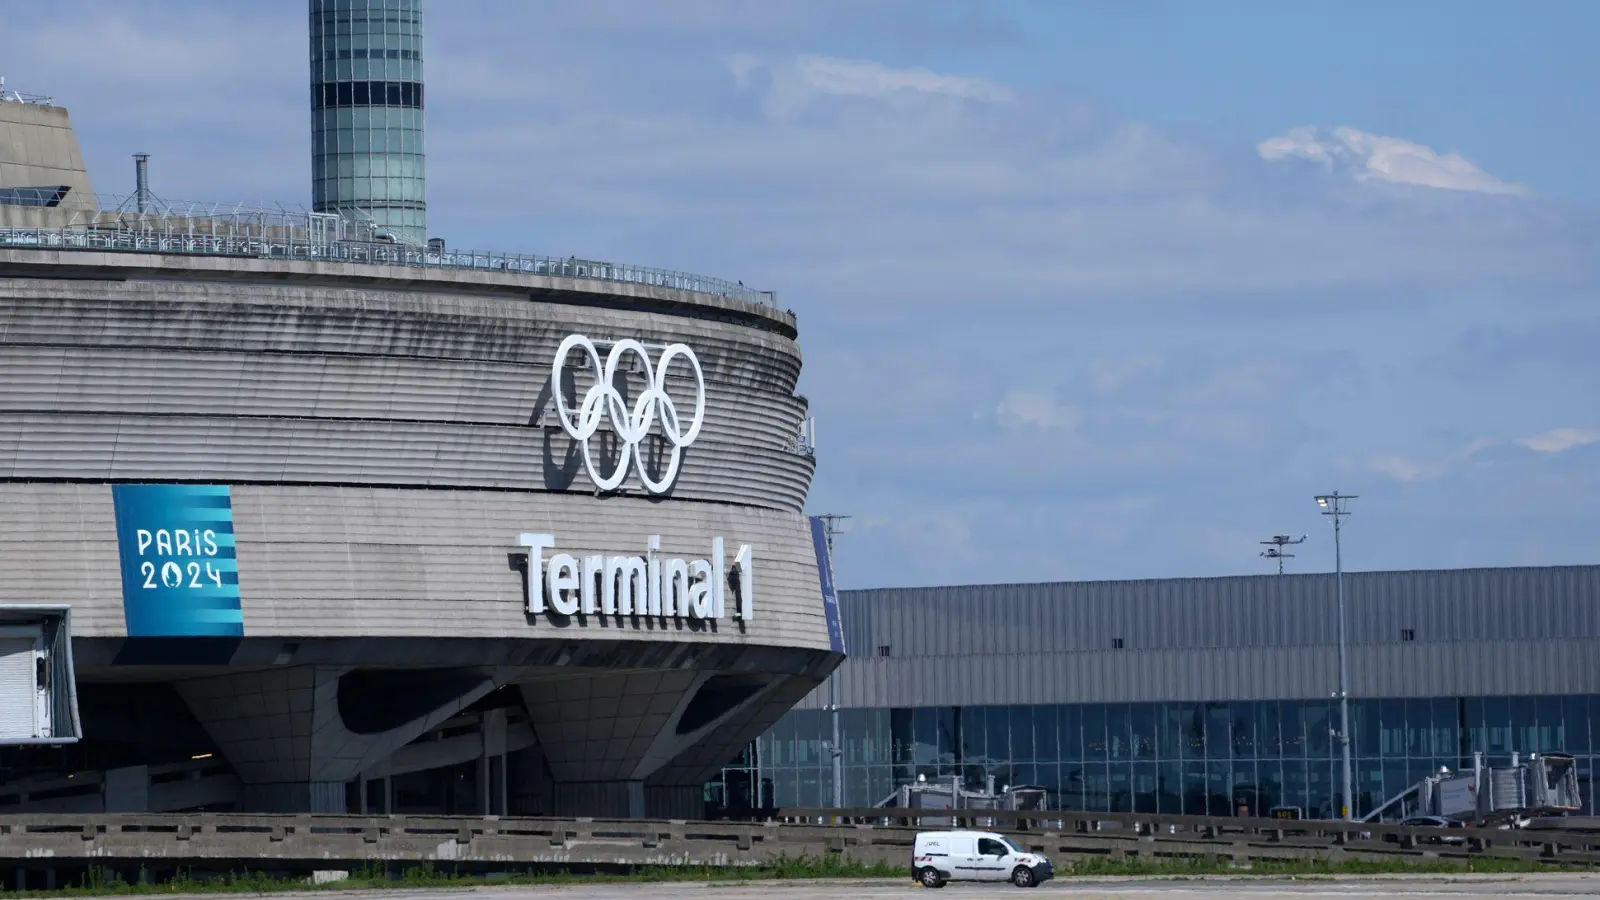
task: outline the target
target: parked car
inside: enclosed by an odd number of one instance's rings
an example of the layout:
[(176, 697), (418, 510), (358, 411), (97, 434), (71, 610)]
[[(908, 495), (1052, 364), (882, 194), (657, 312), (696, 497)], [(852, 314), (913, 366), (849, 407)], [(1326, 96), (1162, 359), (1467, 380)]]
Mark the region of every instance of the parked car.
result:
[[(1464, 823), (1437, 816), (1426, 815), (1409, 817), (1398, 824), (1408, 827), (1435, 828), (1447, 828), (1454, 829), (1464, 827)], [(1439, 844), (1465, 844), (1465, 838), (1460, 836), (1435, 836), (1427, 839), (1432, 843)]]
[(913, 879), (928, 888), (939, 888), (951, 881), (1008, 881), (1018, 887), (1033, 887), (1053, 877), (1053, 866), (1045, 856), (1023, 850), (1006, 837), (993, 833), (973, 831), (920, 832), (915, 839), (911, 872)]

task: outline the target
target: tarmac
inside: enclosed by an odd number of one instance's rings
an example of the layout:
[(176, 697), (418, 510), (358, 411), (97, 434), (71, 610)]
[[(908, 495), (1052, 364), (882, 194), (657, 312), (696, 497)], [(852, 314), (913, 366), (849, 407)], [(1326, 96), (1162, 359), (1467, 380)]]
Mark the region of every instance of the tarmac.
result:
[(735, 882), (573, 884), (535, 887), (514, 886), (448, 890), (370, 891), (338, 892), (339, 900), (469, 900), (523, 900), (774, 900), (820, 900), (825, 897), (876, 900), (932, 894), (933, 898), (1070, 895), (1077, 900), (1209, 900), (1244, 896), (1250, 900), (1298, 900), (1302, 898), (1353, 898), (1365, 900), (1487, 900), (1511, 896), (1520, 900), (1600, 896), (1600, 874), (1513, 875), (1313, 876), (1256, 879), (1220, 877), (1200, 877), (1177, 880), (1123, 879), (1057, 879), (1026, 892), (1006, 884), (952, 884), (932, 892), (908, 880), (814, 880)]

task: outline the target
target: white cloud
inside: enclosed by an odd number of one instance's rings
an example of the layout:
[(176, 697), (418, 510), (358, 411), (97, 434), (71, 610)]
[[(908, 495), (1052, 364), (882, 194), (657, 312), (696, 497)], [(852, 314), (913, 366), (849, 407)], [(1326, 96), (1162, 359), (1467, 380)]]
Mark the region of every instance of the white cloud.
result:
[(1376, 473), (1381, 474), (1401, 483), (1410, 483), (1439, 476), (1447, 469), (1445, 464), (1424, 462), (1397, 454), (1385, 454), (1374, 457), (1367, 462), (1367, 467)]
[(1047, 392), (1025, 389), (1012, 389), (1004, 395), (995, 410), (996, 419), (1005, 428), (1075, 429), (1082, 420), (1082, 414), (1077, 408), (1059, 401)]
[(796, 68), (801, 77), (810, 87), (827, 94), (883, 99), (901, 91), (929, 93), (982, 102), (1005, 102), (1013, 99), (1010, 91), (985, 79), (939, 74), (922, 67), (895, 69), (876, 62), (806, 54), (798, 59)]
[(1349, 172), (1359, 181), (1373, 180), (1443, 189), (1494, 194), (1524, 195), (1529, 191), (1525, 185), (1505, 182), (1485, 172), (1457, 153), (1440, 154), (1426, 146), (1399, 138), (1371, 134), (1346, 126), (1336, 128), (1326, 136), (1315, 126), (1301, 126), (1259, 143), (1257, 149), (1262, 159), (1273, 162), (1295, 159), (1309, 160), (1329, 168)]
[(1479, 438), (1448, 455), (1434, 460), (1421, 460), (1397, 454), (1385, 454), (1372, 457), (1366, 461), (1366, 468), (1403, 483), (1409, 483), (1441, 477), (1456, 467), (1472, 461), (1485, 451), (1511, 446), (1515, 446), (1539, 453), (1555, 455), (1577, 448), (1593, 444), (1600, 444), (1600, 428), (1580, 428), (1564, 427), (1510, 440)]
[(990, 104), (1011, 102), (1016, 99), (1009, 89), (985, 79), (937, 73), (922, 67), (896, 68), (872, 61), (806, 53), (790, 60), (773, 62), (752, 54), (736, 54), (726, 61), (740, 88), (749, 89), (757, 85), (757, 72), (769, 75), (762, 107), (771, 118), (787, 118), (825, 97), (862, 99), (882, 103), (900, 103), (933, 100), (951, 100)]
[(1559, 454), (1575, 448), (1600, 442), (1600, 428), (1569, 428), (1556, 429), (1518, 439), (1516, 443), (1528, 449), (1542, 453)]

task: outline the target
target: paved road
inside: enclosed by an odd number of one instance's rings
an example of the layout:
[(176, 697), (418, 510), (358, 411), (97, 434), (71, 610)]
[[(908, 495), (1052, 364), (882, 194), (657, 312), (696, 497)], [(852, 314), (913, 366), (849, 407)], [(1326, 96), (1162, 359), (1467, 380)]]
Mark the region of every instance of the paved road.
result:
[(1070, 896), (1076, 900), (1223, 900), (1240, 896), (1255, 900), (1312, 900), (1342, 898), (1354, 900), (1493, 900), (1509, 896), (1521, 900), (1600, 896), (1600, 875), (1422, 876), (1354, 878), (1313, 878), (1297, 880), (1199, 879), (1161, 882), (1135, 879), (1055, 880), (1028, 892), (1005, 885), (950, 885), (938, 891), (926, 891), (907, 881), (819, 881), (569, 885), (546, 887), (481, 888), (464, 891), (340, 892), (340, 900), (666, 900), (806, 900), (912, 898), (928, 893), (927, 900), (976, 897), (1006, 898)]

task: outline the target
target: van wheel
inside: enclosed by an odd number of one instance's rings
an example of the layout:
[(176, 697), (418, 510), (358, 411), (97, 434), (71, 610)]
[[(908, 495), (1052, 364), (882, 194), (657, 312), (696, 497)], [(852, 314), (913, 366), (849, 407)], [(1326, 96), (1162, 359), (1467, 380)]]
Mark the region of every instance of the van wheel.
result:
[(1035, 883), (1034, 875), (1029, 867), (1019, 866), (1013, 870), (1010, 881), (1017, 887), (1026, 888), (1033, 887)]
[(918, 880), (924, 887), (931, 888), (941, 888), (945, 885), (945, 881), (937, 869), (930, 867), (924, 867), (918, 874)]

